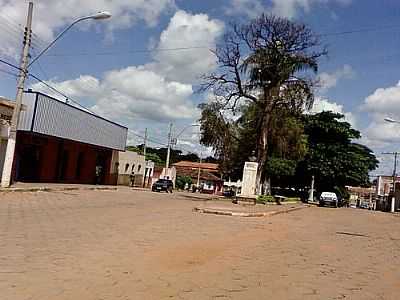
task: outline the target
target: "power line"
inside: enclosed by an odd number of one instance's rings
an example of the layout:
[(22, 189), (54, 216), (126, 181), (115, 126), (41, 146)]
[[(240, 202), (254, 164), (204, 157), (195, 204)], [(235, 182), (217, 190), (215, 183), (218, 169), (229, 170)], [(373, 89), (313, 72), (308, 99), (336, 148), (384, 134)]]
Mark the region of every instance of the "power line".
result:
[[(147, 141), (149, 141), (155, 144), (157, 144), (163, 146), (167, 146), (167, 143), (163, 143), (154, 139), (147, 137)], [(146, 137), (144, 136), (143, 136), (139, 134), (138, 134), (131, 129), (128, 129), (129, 132), (136, 136), (142, 138), (140, 139), (144, 139)]]
[(388, 26), (374, 27), (359, 29), (345, 31), (328, 33), (320, 34), (318, 35), (322, 37), (329, 36), (336, 36), (347, 35), (356, 33), (371, 32), (382, 31), (382, 30), (398, 28), (400, 27), (400, 25), (386, 25)]
[(193, 46), (189, 47), (184, 47), (170, 48), (148, 49), (129, 50), (125, 51), (121, 51), (101, 52), (89, 52), (75, 53), (47, 54), (46, 56), (51, 57), (49, 56), (56, 57), (79, 56), (104, 56), (121, 55), (125, 54), (144, 53), (164, 52), (173, 51), (181, 51), (185, 50), (202, 49), (208, 49), (211, 47), (203, 46)]
[(0, 72), (10, 75), (17, 78), (18, 76), (18, 74), (11, 72), (6, 70), (0, 69)]

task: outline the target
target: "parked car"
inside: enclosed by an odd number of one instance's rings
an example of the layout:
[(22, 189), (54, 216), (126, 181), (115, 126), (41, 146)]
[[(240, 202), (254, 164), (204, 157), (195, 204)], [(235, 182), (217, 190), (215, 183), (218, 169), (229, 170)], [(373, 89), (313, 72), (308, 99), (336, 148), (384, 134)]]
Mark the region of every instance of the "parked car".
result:
[(362, 209), (369, 209), (369, 203), (367, 202), (361, 202), (360, 207)]
[(351, 205), (350, 203), (350, 208), (357, 208), (356, 204), (352, 203)]
[(223, 196), (226, 197), (230, 198), (235, 196), (235, 192), (232, 190), (227, 190), (223, 192)]
[(332, 192), (322, 192), (320, 196), (319, 203), (320, 206), (330, 205), (331, 206), (338, 207), (338, 198), (336, 194)]
[(155, 192), (159, 192), (164, 191), (172, 193), (173, 187), (173, 183), (171, 180), (167, 179), (158, 179), (152, 186), (152, 191)]

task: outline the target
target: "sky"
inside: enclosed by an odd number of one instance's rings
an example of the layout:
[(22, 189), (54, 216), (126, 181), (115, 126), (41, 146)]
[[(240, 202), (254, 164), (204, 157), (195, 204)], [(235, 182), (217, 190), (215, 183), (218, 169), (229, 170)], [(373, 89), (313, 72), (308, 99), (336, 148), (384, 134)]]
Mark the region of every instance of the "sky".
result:
[[(196, 123), (199, 116), (198, 104), (207, 101), (207, 95), (197, 93), (201, 75), (215, 70), (217, 66), (211, 51), (231, 22), (245, 22), (264, 12), (286, 17), (296, 22), (305, 23), (322, 36), (322, 43), (327, 46), (329, 55), (321, 59), (318, 76), (321, 86), (316, 92), (316, 98), (312, 112), (330, 110), (344, 114), (347, 121), (362, 133), (362, 139), (358, 141), (370, 147), (381, 162), (380, 167), (375, 173), (392, 173), (393, 157), (382, 152), (400, 151), (400, 125), (383, 121), (385, 117), (400, 120), (400, 2), (396, 0), (166, 0), (65, 0), (61, 1), (45, 0), (34, 0), (32, 57), (36, 56), (56, 35), (77, 18), (105, 10), (113, 14), (111, 19), (99, 21), (89, 20), (79, 23), (70, 30), (43, 56), (31, 67), (30, 72), (55, 87), (73, 101), (77, 102), (98, 114), (130, 128), (128, 139), (129, 144), (141, 144), (147, 127), (151, 146), (160, 146), (167, 142), (168, 124), (172, 122), (175, 135), (185, 129), (178, 140), (177, 149), (206, 153), (211, 150), (198, 146), (198, 127), (189, 125)], [(28, 5), (26, 0), (0, 0), (0, 58), (15, 64), (19, 63), (23, 31)], [(0, 63), (0, 95), (14, 99), (16, 81), (15, 70)], [(47, 93), (65, 101), (65, 97), (50, 90), (30, 78), (26, 86)]]

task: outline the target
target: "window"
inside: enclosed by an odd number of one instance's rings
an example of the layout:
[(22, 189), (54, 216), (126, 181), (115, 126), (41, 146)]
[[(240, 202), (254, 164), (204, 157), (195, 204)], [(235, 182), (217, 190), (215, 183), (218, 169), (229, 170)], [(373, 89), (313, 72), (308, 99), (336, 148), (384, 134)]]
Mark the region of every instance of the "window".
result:
[(141, 165), (139, 165), (138, 167), (138, 171), (139, 173), (141, 169)]
[(127, 172), (129, 168), (129, 164), (128, 162), (125, 166), (125, 172)]
[(132, 174), (134, 172), (135, 164), (133, 164), (131, 170)]

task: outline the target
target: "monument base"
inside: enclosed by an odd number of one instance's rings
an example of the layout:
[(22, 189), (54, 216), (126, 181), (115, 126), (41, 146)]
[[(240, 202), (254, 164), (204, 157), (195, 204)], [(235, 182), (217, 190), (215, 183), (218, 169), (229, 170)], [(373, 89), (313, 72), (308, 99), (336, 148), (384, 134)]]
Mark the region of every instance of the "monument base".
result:
[(242, 194), (235, 196), (234, 201), (233, 199), (232, 203), (237, 204), (243, 204), (247, 205), (251, 204), (252, 205), (256, 205), (257, 196), (255, 195), (240, 195)]

